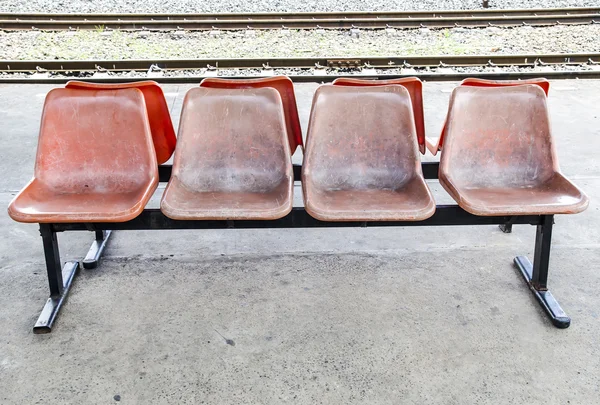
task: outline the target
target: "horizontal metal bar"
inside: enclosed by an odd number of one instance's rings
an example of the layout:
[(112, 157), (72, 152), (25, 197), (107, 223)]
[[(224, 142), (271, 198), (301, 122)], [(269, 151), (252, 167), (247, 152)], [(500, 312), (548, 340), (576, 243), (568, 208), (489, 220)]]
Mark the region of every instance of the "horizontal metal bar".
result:
[(427, 179), (438, 179), (439, 169), (439, 162), (422, 162), (421, 165), (423, 173), (424, 178)]
[(228, 229), (232, 228), (243, 229), (301, 228), (354, 227), (443, 226), (466, 225), (500, 225), (511, 219), (517, 224), (539, 225), (543, 216), (529, 215), (511, 217), (505, 216), (477, 216), (469, 213), (456, 205), (438, 205), (433, 216), (423, 221), (364, 221), (342, 222), (319, 221), (311, 216), (301, 207), (296, 207), (286, 216), (277, 220), (174, 220), (167, 217), (158, 209), (146, 209), (136, 218), (127, 222), (115, 223), (61, 223), (51, 224), (54, 232), (73, 231), (106, 230), (145, 230), (168, 229)]
[[(422, 162), (421, 164), (424, 178), (429, 179), (438, 179), (439, 162)], [(159, 165), (159, 182), (167, 182), (170, 180), (172, 173), (172, 165)], [(301, 181), (302, 164), (293, 164), (294, 180), (297, 181)]]

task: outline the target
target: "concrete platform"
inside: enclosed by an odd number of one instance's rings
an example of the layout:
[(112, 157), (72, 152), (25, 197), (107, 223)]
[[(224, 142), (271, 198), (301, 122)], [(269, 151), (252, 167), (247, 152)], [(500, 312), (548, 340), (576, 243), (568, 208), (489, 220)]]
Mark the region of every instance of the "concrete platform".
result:
[[(81, 271), (51, 335), (32, 335), (32, 327), (48, 295), (41, 241), (37, 226), (14, 223), (5, 213), (9, 201), (32, 176), (40, 114), (45, 94), (52, 86), (0, 85), (0, 206), (4, 207), (0, 216), (0, 404), (66, 403), (191, 404), (600, 404), (600, 283), (599, 262), (600, 136), (600, 81), (562, 81), (552, 83), (550, 99), (551, 119), (562, 170), (589, 194), (592, 203), (584, 214), (556, 217), (549, 283), (553, 293), (573, 320), (570, 329), (558, 330), (551, 325), (511, 264), (514, 256), (533, 253), (534, 227), (515, 226), (512, 234), (503, 234), (495, 227), (189, 231), (115, 232), (99, 269)], [(425, 83), (426, 123), (428, 134), (436, 137), (442, 125), (453, 83)], [(93, 237), (91, 233), (60, 234), (62, 260), (83, 258)], [(164, 85), (176, 126), (187, 85)], [(315, 84), (297, 85), (302, 125), (305, 130)], [(429, 182), (438, 203), (452, 202), (436, 182)], [(301, 201), (300, 189), (295, 190), (297, 203)], [(158, 206), (159, 193), (151, 204)]]

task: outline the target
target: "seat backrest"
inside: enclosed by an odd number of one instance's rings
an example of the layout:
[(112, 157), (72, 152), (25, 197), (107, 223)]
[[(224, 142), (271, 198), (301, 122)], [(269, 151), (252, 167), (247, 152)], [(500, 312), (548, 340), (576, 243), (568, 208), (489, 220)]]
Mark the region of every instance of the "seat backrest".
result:
[(131, 88), (136, 88), (142, 91), (148, 113), (149, 120), (152, 133), (153, 142), (158, 164), (162, 164), (168, 161), (174, 151), (176, 143), (175, 133), (165, 98), (161, 87), (155, 81), (145, 81), (125, 83), (93, 83), (77, 81), (70, 81), (66, 84), (66, 88), (74, 88), (95, 91), (111, 90)]
[(293, 83), (287, 76), (276, 76), (274, 77), (251, 79), (234, 79), (206, 78), (200, 83), (200, 87), (229, 89), (260, 88), (271, 87), (278, 91), (284, 106), (286, 129), (288, 135), (291, 153), (293, 154), (298, 146), (303, 147), (302, 134), (298, 113)]
[(419, 149), (422, 154), (425, 154), (425, 134), (424, 111), (422, 93), (422, 81), (415, 77), (386, 80), (371, 80), (348, 78), (338, 78), (333, 81), (333, 85), (348, 86), (370, 86), (393, 85), (391, 84), (401, 85), (407, 89), (410, 95), (419, 145)]
[(189, 188), (199, 191), (265, 192), (282, 182), (282, 176), (292, 169), (290, 150), (286, 133), (283, 107), (279, 93), (274, 88), (220, 89), (200, 87), (190, 89), (185, 97), (180, 122), (177, 147), (174, 158), (173, 174)]
[(552, 176), (558, 169), (550, 128), (547, 107), (547, 99), (544, 92), (540, 86), (530, 84), (507, 87), (482, 87), (462, 86), (455, 88), (451, 96), (447, 121), (446, 137), (441, 157), (440, 171), (458, 183), (474, 187), (489, 186), (518, 186), (525, 187), (542, 182)]
[[(487, 87), (510, 87), (524, 85), (532, 85), (539, 86), (544, 92), (548, 97), (550, 84), (548, 80), (544, 78), (540, 78), (524, 80), (507, 80), (501, 81), (472, 78), (465, 78), (458, 86)], [(444, 123), (438, 144), (438, 150), (442, 150), (446, 129), (446, 123)]]
[(410, 95), (405, 87), (397, 85), (358, 87), (323, 85), (317, 89), (313, 99), (303, 170), (303, 176), (310, 177), (310, 181), (320, 188), (329, 189), (346, 189), (393, 188), (404, 181), (408, 181), (421, 169)]
[(46, 98), (42, 114), (35, 169), (35, 178), (52, 188), (63, 192), (87, 190), (99, 192), (106, 191), (116, 192), (129, 190), (147, 183), (147, 179), (157, 175), (157, 166), (152, 144), (149, 122), (142, 92), (136, 89), (109, 90), (95, 93), (85, 90), (70, 88), (58, 88), (50, 91)]

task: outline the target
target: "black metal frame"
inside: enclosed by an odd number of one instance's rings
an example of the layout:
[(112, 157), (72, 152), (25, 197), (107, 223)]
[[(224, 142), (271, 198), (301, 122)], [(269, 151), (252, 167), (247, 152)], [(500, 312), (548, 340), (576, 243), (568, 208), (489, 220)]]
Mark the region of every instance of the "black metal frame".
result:
[[(34, 328), (34, 333), (49, 333), (61, 307), (67, 296), (79, 266), (79, 262), (67, 262), (62, 268), (59, 254), (57, 233), (68, 231), (94, 231), (96, 237), (83, 263), (84, 268), (91, 269), (96, 267), (113, 230), (188, 229), (271, 228), (344, 227), (432, 226), (461, 225), (499, 225), (503, 231), (511, 230), (513, 224), (527, 224), (537, 226), (534, 260), (533, 265), (525, 256), (517, 256), (514, 261), (525, 281), (555, 326), (561, 328), (567, 328), (570, 324), (570, 319), (564, 312), (547, 288), (547, 283), (553, 221), (553, 215), (485, 216), (477, 216), (469, 213), (456, 205), (437, 205), (435, 214), (429, 219), (422, 221), (387, 221), (329, 222), (316, 220), (308, 214), (303, 207), (296, 207), (286, 216), (277, 220), (213, 220), (203, 221), (191, 220), (181, 221), (168, 218), (158, 209), (146, 209), (136, 218), (126, 222), (112, 223), (65, 223), (39, 224), (43, 241), (50, 292), (50, 296)], [(438, 162), (424, 162), (422, 165), (424, 177), (428, 179), (437, 179), (439, 166)], [(167, 182), (171, 174), (171, 166), (159, 166), (160, 182)], [(294, 179), (300, 181), (301, 166), (294, 164)]]

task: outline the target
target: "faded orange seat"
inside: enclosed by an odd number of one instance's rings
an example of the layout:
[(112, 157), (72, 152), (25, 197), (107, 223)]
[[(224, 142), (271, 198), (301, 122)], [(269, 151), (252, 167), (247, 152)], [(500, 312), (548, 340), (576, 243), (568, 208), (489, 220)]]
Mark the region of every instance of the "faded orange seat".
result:
[(298, 113), (293, 83), (287, 76), (276, 76), (275, 77), (252, 79), (234, 79), (206, 78), (200, 83), (200, 87), (231, 89), (258, 88), (263, 88), (268, 87), (273, 88), (279, 92), (284, 108), (286, 125), (289, 141), (291, 153), (294, 154), (298, 146), (303, 147), (302, 134)]
[(414, 117), (419, 149), (422, 154), (425, 154), (426, 150), (426, 143), (423, 102), (422, 91), (422, 81), (415, 77), (407, 77), (407, 78), (384, 80), (371, 80), (348, 78), (338, 78), (333, 81), (333, 85), (352, 86), (373, 86), (390, 85), (394, 84), (401, 85), (406, 88), (410, 95)]
[(161, 202), (161, 209), (165, 215), (173, 219), (225, 219), (232, 220), (255, 219), (278, 219), (288, 214), (292, 207), (293, 174), (282, 101), (278, 91), (272, 88), (220, 89), (201, 87), (189, 90), (185, 98), (179, 127), (178, 142), (175, 152), (172, 175)]
[[(507, 80), (501, 81), (473, 78), (466, 78), (458, 85), (461, 86), (488, 87), (508, 87), (529, 84), (536, 85), (542, 88), (547, 97), (548, 96), (550, 84), (548, 80), (544, 78), (540, 78), (524, 80)], [(434, 155), (436, 155), (438, 151), (442, 149), (446, 127), (446, 123), (444, 123), (440, 137), (437, 139), (426, 138), (427, 149)]]
[(355, 87), (325, 85), (318, 88), (314, 97), (307, 139), (302, 176), (305, 206), (308, 213), (317, 219), (327, 221), (383, 221), (424, 220), (435, 213), (435, 204), (423, 177), (420, 163), (416, 132), (410, 95), (405, 87), (398, 85)]
[(442, 153), (439, 174), (440, 183), (458, 203), (464, 209), (472, 214), (485, 216), (506, 215), (532, 215), (576, 213), (584, 210), (588, 204), (588, 199), (583, 193), (560, 173), (550, 129), (545, 93), (540, 86), (530, 84), (507, 87), (478, 87), (460, 86), (453, 91), (448, 112), (446, 136)]
[(130, 220), (140, 214), (158, 185), (158, 171), (144, 99), (141, 91), (137, 89), (109, 90), (96, 93), (72, 88), (68, 89), (55, 89), (49, 92), (45, 101), (40, 130), (34, 176), (30, 183), (13, 199), (8, 210), (9, 214), (15, 221), (44, 223), (71, 222), (118, 222)]
[(151, 129), (153, 142), (158, 164), (162, 164), (169, 160), (175, 148), (176, 142), (175, 134), (168, 107), (161, 87), (155, 81), (142, 81), (138, 82), (106, 84), (102, 83), (93, 83), (77, 81), (70, 81), (66, 84), (66, 88), (70, 88), (85, 89), (94, 91), (103, 90), (112, 90), (130, 88), (136, 88), (142, 91), (146, 106)]

